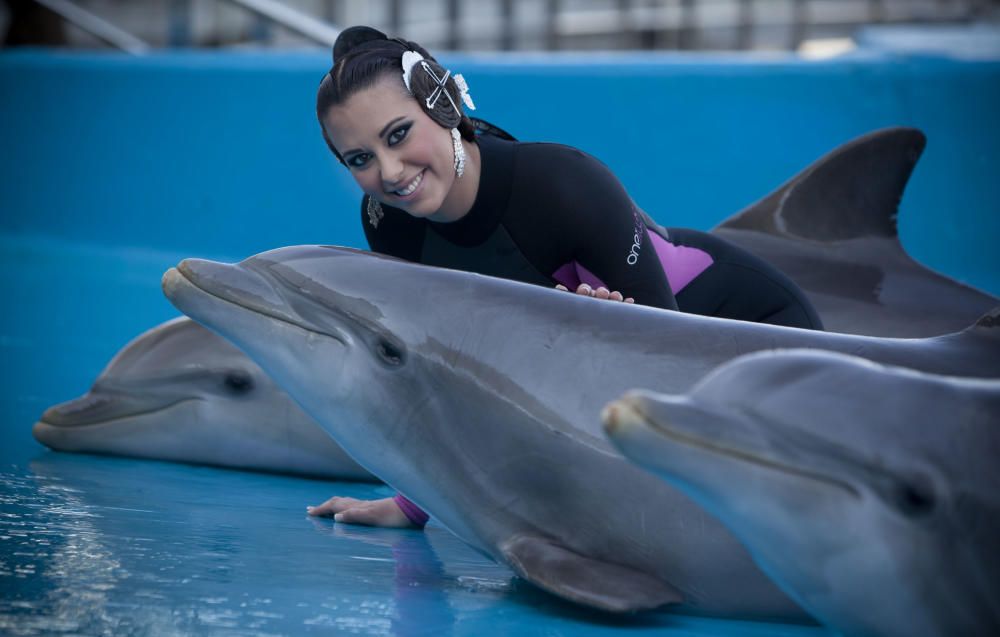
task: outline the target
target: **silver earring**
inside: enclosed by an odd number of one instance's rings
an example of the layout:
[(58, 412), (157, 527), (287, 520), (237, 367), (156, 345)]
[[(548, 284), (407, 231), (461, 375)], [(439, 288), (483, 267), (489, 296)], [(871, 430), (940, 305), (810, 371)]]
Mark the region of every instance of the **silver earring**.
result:
[(464, 174), (464, 170), (466, 159), (466, 155), (460, 134), (457, 128), (452, 128), (450, 132), (453, 140), (454, 158), (454, 165), (456, 176), (460, 178)]
[(369, 221), (373, 228), (377, 228), (378, 224), (384, 216), (384, 212), (379, 202), (370, 195), (369, 194), (366, 209)]

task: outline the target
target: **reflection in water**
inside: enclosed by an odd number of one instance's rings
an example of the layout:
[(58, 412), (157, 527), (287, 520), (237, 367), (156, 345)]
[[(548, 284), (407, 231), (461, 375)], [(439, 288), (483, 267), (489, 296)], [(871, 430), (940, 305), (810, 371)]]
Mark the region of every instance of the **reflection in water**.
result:
[(327, 520), (314, 520), (315, 527), (322, 530), (330, 529), (332, 536), (389, 549), (394, 570), (392, 597), (394, 607), (390, 622), (391, 634), (403, 637), (411, 637), (419, 635), (452, 635), (455, 620), (455, 616), (448, 601), (446, 591), (450, 583), (440, 559), (427, 538), (432, 531), (423, 532), (408, 530), (372, 529), (342, 525), (334, 525)]
[(513, 577), (509, 568), (490, 562), (433, 522), (424, 532), (354, 527), (306, 517), (303, 506), (333, 492), (361, 498), (383, 497), (391, 492), (384, 486), (324, 482), (164, 463), (47, 452), (27, 469), (0, 474), (0, 635), (297, 635), (306, 633), (402, 636), (464, 634), (570, 635), (583, 637), (649, 629), (687, 635), (818, 635), (814, 629), (684, 618), (661, 613), (629, 619), (588, 612), (551, 597)]
[(15, 589), (2, 597), (10, 604), (1, 610), (0, 626), (7, 635), (30, 635), (48, 633), (110, 634), (117, 635), (143, 633), (166, 635), (180, 634), (170, 615), (155, 607), (138, 606), (126, 614), (114, 613), (111, 601), (117, 589), (127, 585), (131, 574), (122, 567), (95, 522), (104, 516), (99, 508), (87, 504), (81, 499), (82, 490), (67, 485), (62, 478), (41, 473), (30, 479), (6, 474), (2, 475), (4, 508), (2, 538), (11, 544), (2, 553), (18, 561), (14, 566)]
[[(30, 464), (31, 478), (5, 477), (3, 537), (17, 546), (3, 546), (3, 564), (16, 560), (0, 582), (11, 592), (0, 610), (0, 633), (21, 635), (62, 633), (167, 635), (215, 632), (263, 635), (300, 632), (308, 607), (373, 608), (373, 598), (329, 595), (337, 573), (295, 564), (296, 553), (279, 544), (281, 529), (254, 514), (253, 490), (238, 489), (241, 482), (251, 486), (265, 477), (226, 471), (213, 472), (156, 463), (51, 454)], [(306, 592), (292, 603), (274, 603), (275, 574), (281, 586)], [(299, 517), (283, 511), (274, 516), (312, 536)], [(378, 628), (379, 619), (374, 617), (362, 634), (388, 634)], [(318, 547), (305, 547), (300, 559), (320, 552)], [(242, 493), (233, 501), (224, 494), (231, 489)], [(304, 577), (288, 576), (289, 565)], [(292, 503), (305, 499), (301, 495), (288, 498)], [(299, 613), (285, 614), (286, 608), (299, 609)], [(311, 484), (305, 481), (286, 481), (292, 484)]]

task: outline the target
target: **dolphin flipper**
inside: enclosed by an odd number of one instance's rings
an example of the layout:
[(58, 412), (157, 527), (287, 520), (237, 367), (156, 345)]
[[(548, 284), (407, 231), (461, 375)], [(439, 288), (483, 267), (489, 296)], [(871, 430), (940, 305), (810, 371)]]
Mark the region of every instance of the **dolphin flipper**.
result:
[(672, 586), (648, 574), (623, 566), (609, 563), (582, 556), (545, 538), (518, 534), (500, 546), (501, 551), (520, 576), (543, 589), (563, 598), (611, 612), (630, 612), (655, 608), (666, 604), (683, 602), (683, 595)]
[(716, 229), (739, 229), (825, 242), (873, 236), (893, 238), (897, 236), (896, 215), (903, 191), (927, 141), (922, 132), (913, 128), (895, 127), (876, 131), (852, 140), (823, 156), (769, 195), (718, 225)]

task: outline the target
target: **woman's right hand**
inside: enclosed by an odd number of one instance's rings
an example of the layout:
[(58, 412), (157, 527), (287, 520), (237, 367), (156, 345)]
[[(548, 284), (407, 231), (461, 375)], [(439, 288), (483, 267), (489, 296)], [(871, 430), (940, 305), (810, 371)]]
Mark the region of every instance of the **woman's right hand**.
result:
[(383, 527), (400, 528), (416, 528), (414, 524), (410, 521), (391, 497), (375, 500), (361, 500), (353, 498), (336, 496), (319, 505), (307, 507), (307, 513), (311, 516), (333, 517), (336, 522)]

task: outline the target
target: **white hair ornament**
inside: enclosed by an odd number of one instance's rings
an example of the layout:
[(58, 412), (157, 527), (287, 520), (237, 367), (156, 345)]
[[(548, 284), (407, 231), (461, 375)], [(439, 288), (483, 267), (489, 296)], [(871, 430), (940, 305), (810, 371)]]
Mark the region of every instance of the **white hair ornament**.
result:
[(469, 93), (468, 85), (462, 74), (455, 74), (453, 78), (460, 92), (461, 98), (467, 107), (472, 110), (477, 110)]
[(423, 56), (419, 53), (415, 51), (405, 51), (402, 56), (403, 81), (408, 91), (412, 93), (411, 84), (412, 72), (413, 66), (419, 62), (424, 60)]
[[(452, 72), (447, 69), (443, 77), (438, 77), (422, 55), (415, 51), (405, 51), (402, 56), (403, 82), (409, 92), (413, 93), (411, 86), (413, 68), (419, 63), (426, 73), (434, 80), (437, 85), (432, 93), (425, 101), (427, 108), (433, 109), (442, 94), (447, 98), (457, 113), (461, 116), (461, 111), (446, 89), (446, 83)], [(467, 83), (462, 75), (456, 74), (453, 78), (458, 89), (463, 103), (472, 110), (477, 109), (470, 95)]]

